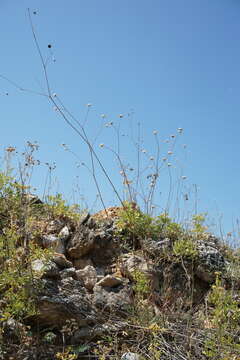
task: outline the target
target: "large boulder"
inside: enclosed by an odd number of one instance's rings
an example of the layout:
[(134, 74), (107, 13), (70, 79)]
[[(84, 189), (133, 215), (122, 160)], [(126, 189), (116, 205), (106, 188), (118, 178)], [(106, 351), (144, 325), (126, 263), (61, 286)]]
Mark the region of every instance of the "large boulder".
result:
[(69, 241), (67, 247), (67, 254), (74, 262), (78, 259), (85, 258), (89, 258), (96, 265), (111, 263), (113, 259), (119, 251), (119, 246), (117, 238), (115, 238), (114, 233), (115, 228), (113, 222), (109, 221), (100, 223), (97, 223), (94, 219), (90, 217), (86, 222), (80, 224), (73, 237)]
[(72, 320), (76, 321), (79, 327), (91, 326), (95, 324), (99, 321), (98, 317), (85, 288), (81, 282), (70, 277), (56, 281), (48, 279), (42, 279), (42, 288), (38, 297), (38, 313), (29, 319), (32, 322), (36, 323), (40, 326), (46, 326), (60, 328), (66, 323), (66, 320)]
[(130, 285), (122, 285), (111, 287), (106, 287), (96, 284), (93, 289), (93, 294), (92, 301), (94, 306), (99, 310), (108, 312), (113, 313), (116, 315), (125, 317), (129, 314), (129, 310), (133, 303), (133, 293), (132, 289)]
[(198, 259), (196, 268), (195, 272), (196, 276), (207, 283), (213, 283), (216, 277), (216, 272), (223, 273), (226, 269), (226, 262), (222, 253), (221, 252), (221, 247), (219, 241), (215, 236), (209, 235), (207, 239), (199, 240), (197, 241)]
[(62, 254), (66, 253), (65, 252), (65, 240), (62, 238), (51, 234), (49, 235), (43, 235), (41, 242), (43, 247), (52, 249), (56, 252)]
[(41, 277), (57, 279), (60, 278), (59, 269), (57, 265), (53, 261), (49, 260), (48, 261), (40, 259), (36, 259), (31, 264), (33, 272), (37, 277)]
[(78, 280), (82, 280), (83, 283), (87, 290), (92, 290), (95, 285), (97, 281), (97, 273), (96, 269), (92, 266), (89, 265), (84, 268), (85, 269), (76, 270), (76, 276)]

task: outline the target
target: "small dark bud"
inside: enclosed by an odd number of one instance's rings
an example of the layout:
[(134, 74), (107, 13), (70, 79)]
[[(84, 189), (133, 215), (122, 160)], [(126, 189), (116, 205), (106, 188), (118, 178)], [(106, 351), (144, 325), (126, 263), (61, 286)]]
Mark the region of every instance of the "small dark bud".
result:
[(48, 44), (48, 45), (49, 50), (52, 46), (51, 44)]

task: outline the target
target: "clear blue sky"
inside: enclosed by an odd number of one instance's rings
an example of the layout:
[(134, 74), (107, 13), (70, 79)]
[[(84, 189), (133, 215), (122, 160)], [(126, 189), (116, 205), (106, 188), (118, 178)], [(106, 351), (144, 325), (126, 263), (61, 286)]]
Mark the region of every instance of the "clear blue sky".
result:
[[(112, 0), (72, 0), (67, 1), (0, 0), (1, 63), (0, 73), (23, 87), (39, 91), (45, 87), (41, 66), (34, 43), (27, 15), (27, 8), (30, 7), (40, 45), (45, 57), (50, 56), (48, 68), (52, 89), (64, 100), (64, 104), (82, 121), (88, 103), (92, 103), (86, 131), (94, 138), (102, 121), (100, 114), (107, 114), (107, 121), (118, 121), (118, 114), (124, 114), (122, 129), (136, 137), (136, 123), (140, 121), (146, 149), (150, 155), (155, 144), (151, 131), (158, 129), (161, 142), (180, 127), (185, 129), (174, 150), (174, 165), (170, 171), (186, 176), (185, 185), (181, 185), (180, 197), (189, 191), (191, 205), (198, 199), (198, 211), (208, 211), (217, 224), (222, 213), (225, 232), (232, 230), (232, 223), (239, 215), (240, 194), (239, 187), (240, 163), (239, 159), (240, 107), (240, 2), (236, 0), (137, 0), (123, 0), (119, 2)], [(70, 198), (78, 175), (80, 190), (91, 205), (94, 200), (96, 191), (86, 171), (76, 167), (76, 159), (60, 147), (61, 143), (67, 143), (83, 162), (87, 159), (87, 153), (77, 136), (59, 117), (45, 98), (19, 91), (7, 81), (0, 79), (1, 148), (11, 145), (22, 150), (27, 140), (37, 140), (40, 146), (39, 157), (42, 162), (56, 162), (57, 167), (54, 172), (56, 191), (63, 191), (66, 197)], [(96, 145), (102, 142), (115, 146), (112, 129), (105, 129), (97, 138)], [(47, 167), (41, 165), (34, 180), (40, 193), (46, 180)], [(117, 172), (110, 157), (102, 155), (113, 181), (117, 181)], [(166, 195), (169, 191), (169, 177), (162, 181), (160, 202), (166, 203)], [(112, 192), (99, 175), (107, 205), (111, 204)], [(124, 161), (134, 162), (133, 151), (129, 149), (123, 139)], [(198, 195), (194, 196), (193, 183), (198, 185)], [(52, 44), (51, 52), (46, 46)], [(134, 111), (134, 116), (126, 116)], [(187, 148), (181, 146), (185, 143)]]

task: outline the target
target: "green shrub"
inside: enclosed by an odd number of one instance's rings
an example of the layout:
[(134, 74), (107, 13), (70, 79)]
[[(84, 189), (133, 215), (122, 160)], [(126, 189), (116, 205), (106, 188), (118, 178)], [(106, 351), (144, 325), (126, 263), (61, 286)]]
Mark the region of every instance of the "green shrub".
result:
[(142, 213), (142, 212), (130, 203), (125, 203), (125, 206), (119, 214), (119, 218), (117, 222), (117, 226), (119, 231), (123, 233), (127, 236), (134, 237), (135, 239), (139, 239), (150, 238), (157, 241), (161, 237), (167, 237), (173, 240), (177, 239), (179, 237), (184, 233), (182, 227), (178, 224), (172, 221), (170, 217), (165, 213), (160, 215), (156, 217), (151, 217), (150, 215)]
[(240, 344), (237, 340), (240, 329), (240, 310), (237, 302), (234, 298), (231, 290), (226, 290), (223, 286), (218, 274), (216, 280), (216, 281), (212, 288), (211, 292), (208, 299), (209, 305), (214, 306), (209, 317), (209, 321), (211, 325), (212, 331), (209, 333), (204, 346), (204, 353), (209, 359), (216, 360), (224, 360), (239, 359), (240, 353)]
[(174, 255), (181, 257), (188, 257), (193, 258), (197, 256), (198, 254), (198, 253), (196, 245), (192, 239), (184, 238), (183, 239), (177, 240), (173, 245), (173, 251)]
[(192, 232), (198, 235), (201, 234), (205, 233), (207, 229), (207, 226), (204, 226), (204, 222), (206, 221), (206, 214), (204, 213), (200, 214), (196, 214), (192, 216)]
[(138, 270), (135, 270), (132, 275), (134, 280), (135, 284), (133, 287), (133, 289), (135, 292), (135, 296), (141, 299), (147, 298), (145, 297), (150, 294), (150, 287), (149, 280), (146, 274)]
[(78, 205), (76, 204), (72, 205), (68, 205), (64, 199), (63, 199), (62, 195), (58, 193), (54, 196), (50, 195), (47, 198), (47, 203), (45, 206), (46, 209), (50, 214), (52, 218), (59, 218), (63, 217), (78, 221), (80, 216), (80, 209)]
[(33, 242), (29, 242), (29, 236), (31, 219), (37, 216), (27, 199), (26, 193), (27, 187), (19, 184), (13, 177), (7, 176), (0, 171), (0, 297), (2, 302), (1, 311), (1, 322), (11, 318), (18, 320), (22, 320), (26, 317), (36, 313), (36, 295), (39, 285), (39, 279), (33, 278), (33, 274), (31, 266), (32, 261), (38, 258), (48, 259), (50, 254), (49, 250), (43, 250)]

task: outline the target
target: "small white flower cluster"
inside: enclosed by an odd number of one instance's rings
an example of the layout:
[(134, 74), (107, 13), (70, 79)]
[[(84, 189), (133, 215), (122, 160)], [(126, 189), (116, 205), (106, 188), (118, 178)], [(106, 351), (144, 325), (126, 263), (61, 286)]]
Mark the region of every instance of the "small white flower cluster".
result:
[(113, 122), (109, 122), (104, 124), (106, 128), (107, 127), (111, 127), (113, 124)]
[(67, 151), (68, 150), (68, 146), (64, 143), (61, 144), (61, 145), (64, 149), (65, 150)]

